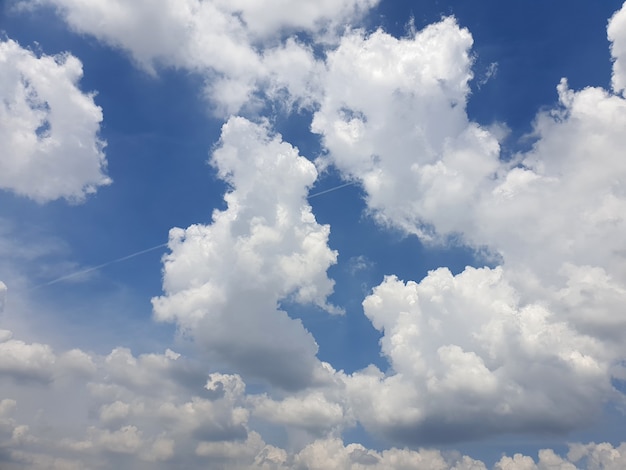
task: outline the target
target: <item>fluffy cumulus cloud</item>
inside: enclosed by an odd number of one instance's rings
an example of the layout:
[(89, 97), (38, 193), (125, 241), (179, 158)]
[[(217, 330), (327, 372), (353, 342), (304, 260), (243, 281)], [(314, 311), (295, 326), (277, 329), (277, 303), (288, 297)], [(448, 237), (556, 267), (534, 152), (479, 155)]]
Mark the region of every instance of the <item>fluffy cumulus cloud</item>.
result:
[(216, 357), (248, 374), (252, 374), (288, 388), (297, 388), (308, 384), (325, 374), (325, 368), (316, 360), (317, 343), (299, 321), (291, 319), (277, 304), (285, 298), (300, 303), (312, 303), (331, 311), (336, 310), (325, 302), (334, 285), (325, 272), (336, 261), (337, 253), (328, 247), (329, 227), (317, 223), (306, 198), (308, 189), (318, 176), (314, 165), (278, 136), (270, 134), (267, 124), (255, 124), (243, 118), (232, 118), (223, 127), (220, 143), (213, 153), (211, 162), (232, 188), (225, 196), (228, 209), (214, 212), (212, 225), (192, 225), (186, 229), (173, 229), (170, 233), (170, 254), (165, 257), (163, 286), (166, 294), (152, 301), (157, 320), (175, 321)]
[(454, 277), (445, 267), (432, 272), (420, 282), (404, 282), (392, 276), (385, 279), (364, 302), (365, 313), (376, 328), (384, 333), (381, 343), (382, 352), (389, 360), (393, 373), (385, 375), (372, 366), (347, 378), (349, 389), (359, 421), (396, 442), (412, 443), (457, 440), (506, 431), (565, 431), (584, 423), (597, 413), (605, 400), (613, 394), (609, 371), (612, 356), (598, 341), (577, 332), (565, 322), (558, 321), (542, 304), (522, 303), (518, 294), (503, 277), (502, 269), (468, 269)]
[[(488, 253), (501, 267), (466, 270), (455, 277), (446, 269), (435, 270), (419, 283), (388, 277), (364, 303), (365, 313), (383, 334), (381, 346), (393, 369), (385, 374), (371, 367), (348, 378), (357, 416), (372, 430), (393, 440), (442, 441), (498, 432), (540, 429), (567, 430), (590, 419), (607, 398), (618, 395), (611, 385), (613, 366), (623, 359), (623, 305), (626, 300), (624, 245), (626, 194), (621, 182), (626, 176), (622, 149), (626, 146), (626, 101), (620, 96), (599, 88), (572, 91), (564, 80), (558, 85), (559, 107), (539, 114), (535, 123), (536, 142), (530, 151), (503, 162), (496, 136), (468, 119), (465, 109), (471, 75), (470, 33), (449, 17), (406, 39), (397, 39), (383, 32), (349, 34), (328, 58), (323, 100), (313, 119), (312, 130), (320, 134), (329, 153), (324, 160), (337, 166), (347, 179), (359, 181), (365, 189), (369, 211), (384, 225), (392, 225), (431, 243), (461, 242)], [(618, 28), (619, 12), (610, 23), (614, 35)], [(570, 392), (565, 400), (561, 393), (564, 383)], [(361, 79), (355, 83), (350, 77), (356, 72)]]
[[(31, 383), (12, 380), (8, 386), (5, 370), (0, 371), (4, 397), (0, 402), (0, 465), (9, 470), (28, 468), (36, 469), (181, 468), (205, 468), (253, 470), (322, 469), (400, 469), (487, 470), (485, 463), (467, 456), (435, 450), (398, 448), (376, 451), (355, 443), (345, 444), (340, 437), (319, 436), (300, 446), (291, 449), (268, 444), (259, 432), (254, 430), (251, 418), (293, 424), (295, 415), (307, 415), (306, 422), (333, 418), (319, 410), (327, 407), (324, 399), (318, 392), (303, 396), (299, 406), (291, 397), (280, 404), (263, 395), (248, 394), (242, 378), (238, 374), (206, 373), (187, 358), (170, 350), (160, 354), (135, 355), (127, 349), (118, 348), (102, 356), (75, 350), (56, 353), (49, 346), (20, 342), (24, 347), (15, 349), (13, 356), (24, 362), (31, 361), (33, 349), (46, 349), (49, 360), (39, 368), (49, 370), (49, 380), (39, 384), (40, 390), (35, 394)], [(493, 466), (494, 470), (613, 470), (623, 466), (626, 455), (624, 444), (615, 447), (608, 443), (571, 444), (566, 457), (549, 450), (541, 450), (537, 456), (516, 455), (503, 457)]]
[[(569, 89), (565, 80), (558, 85), (560, 107), (538, 115), (535, 125), (536, 144), (530, 152), (514, 156), (513, 161), (502, 162), (496, 136), (468, 119), (465, 108), (472, 76), (470, 55), (471, 35), (450, 18), (428, 27), (411, 38), (397, 39), (381, 31), (369, 35), (349, 34), (328, 58), (321, 107), (314, 115), (312, 130), (320, 134), (328, 151), (327, 161), (337, 166), (347, 178), (359, 181), (366, 192), (368, 208), (382, 223), (395, 226), (431, 242), (460, 241), (478, 248), (486, 247), (509, 266), (526, 267), (553, 281), (565, 264), (603, 268), (609, 277), (623, 276), (623, 231), (624, 195), (620, 182), (625, 171), (620, 152), (624, 145), (624, 99), (601, 88)], [(356, 83), (351, 79), (356, 70), (361, 79)]]
[(104, 144), (98, 137), (103, 111), (95, 104), (93, 95), (79, 90), (78, 83), (83, 74), (81, 62), (69, 53), (56, 56), (37, 56), (31, 51), (23, 48), (15, 41), (9, 39), (0, 42), (0, 147), (0, 188), (28, 197), (40, 202), (63, 198), (73, 201), (82, 201), (87, 194), (95, 192), (98, 186), (110, 184), (110, 179), (105, 175), (106, 162), (103, 150)]
[(250, 439), (247, 423), (249, 412), (245, 407), (245, 386), (239, 376), (204, 372), (170, 349), (163, 354), (147, 354), (136, 356), (126, 349), (116, 348), (109, 355), (97, 356), (76, 349), (56, 354), (49, 345), (14, 340), (8, 331), (3, 337), (0, 371), (0, 380), (5, 398), (0, 403), (0, 467), (5, 468), (109, 468), (114, 464), (129, 468), (200, 468), (208, 462), (200, 450), (215, 443), (219, 446)]
[(327, 161), (333, 164), (349, 179), (361, 182), (367, 194), (368, 207), (381, 222), (394, 225), (427, 238), (431, 236), (431, 225), (436, 223), (438, 230), (446, 232), (455, 230), (460, 222), (469, 218), (469, 209), (475, 202), (484, 179), (492, 176), (498, 167), (499, 144), (491, 134), (468, 120), (465, 109), (469, 87), (468, 82), (472, 77), (469, 49), (473, 43), (469, 31), (459, 27), (454, 19), (449, 18), (428, 27), (413, 37), (398, 39), (380, 30), (368, 35), (358, 31), (345, 36), (336, 50), (329, 54), (323, 81), (324, 93), (320, 108), (313, 117), (312, 130), (321, 135), (328, 152)]

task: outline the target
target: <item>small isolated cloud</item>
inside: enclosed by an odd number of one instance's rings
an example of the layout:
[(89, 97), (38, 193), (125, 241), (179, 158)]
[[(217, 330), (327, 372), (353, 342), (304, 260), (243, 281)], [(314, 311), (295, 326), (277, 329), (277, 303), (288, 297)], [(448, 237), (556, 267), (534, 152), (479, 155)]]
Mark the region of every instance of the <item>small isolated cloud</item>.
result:
[(498, 62), (493, 62), (489, 64), (486, 70), (478, 80), (478, 88), (480, 88), (492, 79), (496, 77), (498, 70)]
[(0, 188), (42, 202), (63, 198), (75, 202), (80, 202), (89, 194), (95, 192), (99, 186), (110, 184), (111, 180), (105, 174), (106, 162), (103, 150), (105, 143), (98, 138), (103, 111), (94, 103), (93, 94), (83, 93), (77, 86), (83, 72), (81, 62), (70, 54), (37, 57), (32, 51), (22, 48), (17, 42), (10, 40), (0, 41), (0, 157)]
[(362, 255), (351, 257), (348, 261), (348, 267), (349, 271), (353, 276), (359, 272), (367, 270), (372, 268), (374, 264), (366, 255)]

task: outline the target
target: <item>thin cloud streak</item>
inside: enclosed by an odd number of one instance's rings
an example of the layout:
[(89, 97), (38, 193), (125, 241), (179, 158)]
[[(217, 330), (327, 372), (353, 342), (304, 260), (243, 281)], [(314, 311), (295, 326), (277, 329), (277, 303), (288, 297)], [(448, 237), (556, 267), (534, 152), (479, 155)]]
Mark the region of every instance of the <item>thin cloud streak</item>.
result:
[(311, 199), (315, 197), (335, 191), (343, 188), (349, 186), (353, 185), (357, 183), (357, 181), (352, 181), (354, 182), (350, 182), (336, 186), (332, 188), (315, 193), (308, 196), (307, 199)]
[(33, 287), (29, 290), (34, 290), (51, 285), (76, 277), (93, 272), (108, 266), (127, 260), (158, 249), (167, 246), (167, 243), (163, 243), (116, 259), (106, 262), (96, 266), (74, 272), (57, 278)]
[[(151, 252), (168, 245), (168, 243), (163, 243), (116, 259), (88, 268), (81, 270), (59, 277), (47, 282), (34, 286), (29, 290), (34, 290), (45, 287), (89, 273), (99, 270), (103, 268), (141, 255), (146, 253)], [(309, 199), (342, 189), (342, 188), (356, 184), (357, 181), (345, 183), (310, 195), (306, 198)]]

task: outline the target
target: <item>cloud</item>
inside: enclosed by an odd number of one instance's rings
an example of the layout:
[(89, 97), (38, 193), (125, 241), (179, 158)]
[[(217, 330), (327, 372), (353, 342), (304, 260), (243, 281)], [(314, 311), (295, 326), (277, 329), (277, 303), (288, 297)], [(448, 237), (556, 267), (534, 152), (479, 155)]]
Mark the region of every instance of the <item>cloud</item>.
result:
[[(245, 407), (245, 385), (239, 376), (216, 373), (206, 375), (195, 370), (187, 359), (169, 349), (163, 354), (133, 355), (130, 351), (119, 348), (104, 356), (91, 355), (83, 351), (73, 350), (55, 354), (47, 344), (30, 344), (9, 337), (4, 337), (0, 375), (4, 395), (10, 398), (0, 401), (0, 467), (9, 469), (27, 465), (31, 468), (107, 468), (118, 464), (132, 468), (149, 468), (162, 462), (165, 469), (179, 464), (186, 468), (203, 468), (207, 459), (195, 456), (195, 448), (214, 442), (225, 449), (248, 439), (248, 411)], [(35, 380), (45, 383), (45, 387), (32, 387)], [(194, 380), (183, 379), (193, 374), (197, 375)], [(6, 378), (16, 379), (7, 383)]]
[[(385, 374), (372, 366), (346, 378), (356, 416), (368, 429), (394, 442), (409, 443), (451, 441), (504, 432), (562, 432), (588, 423), (607, 400), (620, 396), (611, 385), (612, 365), (623, 358), (623, 305), (626, 300), (624, 246), (626, 195), (620, 182), (626, 177), (623, 154), (626, 143), (626, 100), (601, 88), (569, 89), (565, 79), (558, 85), (559, 107), (538, 114), (534, 127), (535, 145), (510, 161), (501, 160), (498, 141), (490, 131), (469, 120), (465, 109), (471, 76), (471, 35), (449, 17), (407, 38), (397, 39), (379, 30), (371, 34), (349, 33), (328, 57), (323, 100), (312, 121), (312, 130), (320, 135), (328, 154), (322, 158), (335, 165), (346, 179), (359, 181), (365, 191), (368, 210), (381, 224), (396, 227), (429, 243), (464, 243), (501, 265), (493, 269), (468, 269), (454, 277), (446, 268), (433, 271), (419, 283), (387, 277), (364, 302), (365, 313), (382, 335), (381, 348), (393, 368)], [(564, 383), (570, 392), (565, 400), (560, 393)]]
[(225, 116), (236, 113), (245, 105), (253, 110), (257, 107), (263, 107), (263, 99), (280, 97), (281, 107), (290, 101), (304, 105), (311, 104), (310, 96), (315, 93), (315, 84), (311, 82), (317, 65), (310, 47), (294, 39), (283, 40), (297, 31), (306, 32), (316, 39), (332, 43), (338, 31), (360, 18), (379, 1), (373, 0), (320, 1), (296, 6), (292, 2), (277, 0), (261, 3), (246, 0), (228, 1), (169, 0), (126, 2), (119, 0), (104, 2), (86, 2), (71, 0), (38, 0), (34, 2), (22, 2), (22, 6), (51, 5), (75, 32), (91, 35), (110, 45), (127, 51), (139, 66), (153, 74), (162, 66), (180, 67), (196, 72), (207, 78), (207, 93), (217, 114)]
[(366, 191), (368, 208), (382, 224), (396, 226), (427, 239), (433, 238), (431, 224), (443, 233), (454, 231), (461, 222), (470, 223), (471, 211), (485, 178), (489, 178), (499, 167), (498, 142), (489, 132), (468, 121), (465, 108), (472, 73), (469, 50), (473, 42), (469, 31), (459, 27), (453, 18), (447, 18), (407, 38), (398, 39), (380, 30), (368, 35), (361, 32), (350, 33), (343, 37), (339, 47), (328, 55), (326, 74), (322, 80), (324, 93), (319, 110), (314, 115), (311, 127), (313, 132), (320, 134), (328, 155), (322, 159), (337, 166), (347, 180), (358, 180)]
[(337, 253), (328, 247), (329, 227), (317, 223), (306, 198), (307, 192), (317, 177), (315, 166), (279, 137), (271, 134), (267, 124), (255, 124), (242, 118), (232, 118), (223, 126), (221, 139), (211, 159), (219, 175), (233, 187), (225, 196), (227, 210), (214, 212), (212, 224), (171, 230), (169, 246), (171, 253), (164, 257), (164, 296), (153, 299), (155, 317), (161, 321), (174, 321), (210, 353), (247, 375), (255, 375), (287, 388), (297, 388), (310, 384), (317, 372), (324, 374), (322, 366), (316, 359), (317, 345), (300, 321), (292, 319), (277, 306), (281, 300), (289, 299), (299, 303), (311, 303), (334, 312), (325, 299), (332, 292), (333, 284), (325, 271), (336, 262)]
[(369, 429), (393, 442), (410, 444), (464, 440), (504, 432), (563, 432), (590, 421), (613, 394), (609, 371), (612, 357), (600, 342), (579, 333), (566, 323), (555, 320), (553, 313), (540, 304), (520, 302), (520, 296), (505, 278), (502, 269), (469, 268), (455, 277), (444, 267), (430, 273), (420, 282), (403, 282), (392, 276), (385, 279), (363, 303), (365, 314), (382, 333), (381, 350), (390, 363), (392, 370), (386, 375), (372, 367), (346, 378), (348, 393), (358, 420)]
[[(297, 9), (274, 0), (275, 15), (248, 1), (83, 2), (75, 0), (47, 0), (74, 29), (127, 51), (139, 65), (152, 74), (161, 66), (182, 67), (204, 75), (212, 103), (224, 114), (267, 104), (266, 99), (315, 108), (312, 126), (327, 151), (319, 166), (335, 165), (347, 181), (362, 184), (369, 212), (380, 222), (435, 244), (459, 243), (488, 254), (491, 267), (471, 268), (455, 275), (445, 268), (435, 269), (419, 282), (388, 276), (363, 301), (365, 315), (382, 335), (380, 347), (391, 368), (383, 372), (373, 365), (349, 375), (318, 360), (316, 339), (280, 303), (310, 304), (338, 314), (328, 300), (334, 286), (326, 271), (337, 262), (337, 253), (328, 246), (330, 227), (317, 223), (306, 196), (319, 174), (314, 165), (272, 130), (268, 121), (232, 117), (226, 122), (210, 161), (229, 188), (224, 198), (226, 209), (214, 211), (211, 223), (171, 229), (163, 270), (163, 295), (152, 299), (155, 319), (174, 323), (200, 350), (201, 367), (174, 351), (139, 355), (119, 346), (103, 357), (78, 350), (55, 353), (49, 345), (15, 340), (7, 330), (0, 331), (0, 372), (8, 400), (0, 401), (0, 433), (9, 444), (0, 448), (2, 466), (81, 468), (101, 462), (116, 468), (371, 468), (486, 469), (485, 464), (472, 458), (417, 447), (513, 432), (563, 433), (589, 423), (609, 400), (624, 400), (612, 384), (624, 355), (626, 276), (624, 162), (626, 107), (623, 96), (622, 12), (615, 14), (609, 26), (614, 62), (613, 92), (597, 88), (571, 90), (564, 79), (558, 86), (559, 105), (536, 116), (533, 149), (503, 161), (496, 133), (470, 120), (465, 109), (472, 77), (471, 34), (450, 17), (400, 40), (380, 30), (370, 34), (348, 29), (340, 39), (332, 31), (375, 4), (371, 1), (321, 2)], [(546, 448), (536, 458), (519, 454), (502, 457), (495, 469), (614, 468), (623, 461), (624, 444), (573, 444), (565, 458)], [(102, 118), (92, 99), (75, 90), (81, 64), (71, 56), (38, 58), (7, 40), (3, 52), (65, 77), (91, 118), (88, 142), (93, 143)], [(37, 143), (53, 131), (52, 106), (36, 102), (42, 91), (6, 71), (2, 83), (16, 84), (23, 100), (8, 110), (21, 110)], [(402, 448), (379, 451), (341, 441), (341, 430), (358, 422), (370, 432)], [(254, 426), (305, 433), (307, 444), (282, 449)], [(329, 48), (326, 60), (316, 59), (312, 46), (286, 36), (301, 28)], [(248, 394), (245, 381), (262, 379), (262, 393)], [(103, 168), (102, 148), (95, 145), (99, 176)], [(55, 196), (81, 199), (90, 189), (80, 186), (79, 194)]]
[(333, 431), (339, 431), (347, 425), (354, 424), (346, 412), (343, 405), (337, 402), (337, 396), (326, 397), (322, 391), (318, 390), (297, 396), (288, 396), (281, 400), (275, 400), (265, 396), (256, 397), (252, 400), (254, 415), (260, 417), (266, 421), (291, 427), (303, 429), (315, 436), (323, 436)]
[(611, 54), (614, 61), (613, 67), (612, 84), (613, 92), (620, 93), (626, 89), (626, 3), (615, 13), (609, 21), (607, 31), (609, 40), (611, 41)]
[[(459, 28), (452, 17), (419, 31), (414, 38), (396, 39), (380, 31), (367, 36), (352, 34), (345, 37), (337, 50), (329, 55), (321, 108), (315, 113), (311, 129), (321, 135), (331, 163), (335, 164), (347, 179), (360, 181), (366, 193), (368, 208), (381, 223), (397, 227), (431, 242), (459, 241), (480, 249), (486, 246), (509, 265), (523, 265), (552, 278), (564, 263), (604, 268), (612, 278), (624, 274), (622, 238), (618, 234), (623, 230), (624, 194), (618, 182), (625, 169), (620, 152), (624, 145), (623, 122), (626, 115), (624, 99), (599, 88), (570, 91), (565, 80), (558, 85), (560, 106), (537, 116), (534, 133), (537, 140), (531, 152), (517, 155), (512, 162), (501, 161), (498, 141), (491, 132), (468, 120), (465, 107), (472, 75), (469, 51), (473, 39), (467, 30)], [(360, 78), (356, 85), (351, 78), (357, 70)]]
[(498, 62), (491, 62), (486, 69), (486, 70), (478, 80), (477, 82), (477, 86), (479, 89), (486, 84), (492, 79), (496, 77), (498, 72)]
[(394, 448), (380, 452), (368, 449), (359, 444), (350, 444), (346, 445), (339, 439), (320, 439), (307, 446), (294, 456), (293, 468), (301, 468), (310, 470), (333, 469), (370, 469), (374, 470), (378, 469), (459, 470), (487, 470), (484, 464), (467, 456), (458, 456), (446, 457), (438, 450), (421, 449), (417, 451)]
[(283, 31), (331, 31), (344, 26), (346, 22), (357, 19), (365, 14), (378, 3), (378, 0), (345, 0), (339, 1), (325, 0), (303, 5), (283, 0), (272, 0), (262, 5), (252, 0), (242, 0), (228, 1), (222, 0), (215, 3), (231, 13), (238, 12), (247, 28), (255, 37), (267, 37)]
[(5, 341), (0, 343), (0, 374), (4, 377), (10, 377), (16, 380), (32, 381), (45, 383), (51, 381), (53, 372), (52, 369), (56, 358), (50, 347), (47, 345), (37, 343), (29, 344), (22, 341), (11, 339), (12, 335), (10, 334), (4, 334)]
[(94, 193), (99, 186), (110, 184), (111, 180), (105, 174), (106, 162), (103, 150), (104, 142), (98, 138), (103, 111), (94, 102), (94, 94), (81, 92), (77, 85), (82, 75), (82, 63), (70, 54), (37, 57), (32, 51), (22, 48), (17, 42), (10, 40), (0, 41), (0, 95), (2, 103), (0, 107), (0, 144), (3, 150), (0, 156), (0, 188), (42, 202), (63, 198), (75, 202), (80, 202), (89, 194)]
[[(189, 371), (188, 358), (169, 350), (162, 354), (134, 355), (126, 350), (115, 350), (105, 356), (89, 355), (81, 350), (60, 352), (49, 366), (53, 371), (47, 388), (35, 388), (23, 381), (2, 389), (7, 397), (0, 400), (0, 464), (9, 470), (27, 467), (36, 469), (53, 468), (156, 468), (219, 468), (257, 470), (266, 469), (400, 469), (485, 470), (487, 465), (466, 455), (424, 448), (417, 449), (399, 448), (377, 451), (356, 443), (346, 444), (336, 436), (320, 436), (302, 446), (286, 450), (269, 444), (252, 426), (248, 418), (254, 414), (256, 424), (265, 421), (289, 426), (312, 425), (311, 432), (316, 433), (315, 422), (336, 419), (323, 410), (333, 410), (331, 397), (315, 391), (301, 394), (299, 402), (293, 395), (281, 402), (264, 395), (248, 394), (242, 378), (235, 374), (209, 373), (203, 387), (196, 382), (181, 382), (173, 371)], [(548, 449), (541, 450), (536, 458), (519, 454), (502, 457), (493, 468), (497, 470), (555, 469), (570, 470), (576, 468), (592, 470), (621, 468), (625, 455), (623, 443), (615, 447), (608, 443), (573, 443), (565, 458)], [(81, 372), (67, 375), (70, 370), (78, 371), (76, 364), (83, 364)], [(388, 403), (398, 397), (388, 396)], [(473, 369), (461, 373), (472, 375)], [(85, 383), (85, 371), (90, 374)]]

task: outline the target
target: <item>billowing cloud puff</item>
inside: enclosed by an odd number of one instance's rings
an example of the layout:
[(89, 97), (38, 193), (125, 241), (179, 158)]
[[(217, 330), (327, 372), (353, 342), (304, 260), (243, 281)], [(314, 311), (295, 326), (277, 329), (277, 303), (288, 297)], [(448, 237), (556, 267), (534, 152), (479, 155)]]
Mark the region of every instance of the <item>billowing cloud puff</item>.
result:
[[(442, 441), (505, 431), (566, 430), (586, 422), (614, 392), (611, 382), (611, 367), (623, 359), (626, 289), (626, 243), (626, 196), (622, 182), (626, 177), (623, 150), (626, 146), (626, 100), (600, 88), (571, 91), (564, 79), (558, 86), (560, 106), (539, 114), (535, 123), (536, 142), (531, 150), (502, 162), (496, 137), (468, 119), (464, 106), (469, 92), (471, 35), (449, 18), (428, 27), (411, 38), (397, 39), (379, 31), (367, 36), (355, 33), (344, 37), (337, 50), (329, 55), (322, 103), (312, 122), (312, 130), (320, 134), (328, 151), (327, 161), (336, 165), (346, 179), (360, 181), (366, 193), (368, 209), (381, 223), (397, 227), (428, 242), (463, 242), (478, 250), (484, 249), (503, 266), (493, 269), (468, 269), (454, 277), (446, 268), (434, 271), (418, 284), (389, 277), (364, 302), (365, 313), (384, 335), (380, 344), (393, 369), (385, 374), (372, 367), (349, 378), (357, 417), (373, 430), (394, 441)], [(566, 400), (559, 392), (568, 383)]]
[(92, 35), (113, 46), (126, 50), (140, 66), (154, 74), (157, 65), (181, 67), (200, 72), (207, 77), (207, 91), (217, 112), (226, 115), (236, 113), (244, 104), (261, 105), (256, 94), (300, 100), (307, 105), (315, 88), (312, 75), (317, 66), (309, 47), (292, 39), (284, 43), (283, 37), (297, 31), (307, 31), (317, 37), (321, 33), (327, 42), (333, 39), (335, 30), (359, 18), (376, 4), (378, 0), (351, 0), (308, 2), (304, 5), (282, 0), (261, 3), (247, 0), (226, 1), (170, 0), (126, 2), (122, 0), (103, 2), (87, 2), (79, 0), (35, 0), (22, 5), (46, 4), (55, 6), (70, 27), (78, 32)]
[(5, 189), (41, 202), (62, 198), (72, 201), (82, 201), (87, 194), (95, 192), (98, 186), (107, 185), (112, 181), (105, 175), (106, 161), (103, 151), (104, 143), (98, 137), (103, 111), (94, 103), (93, 94), (82, 93), (77, 85), (82, 75), (82, 63), (70, 54), (40, 57), (11, 40), (0, 41), (0, 159), (0, 189)]
[(49, 346), (37, 343), (29, 344), (22, 341), (12, 339), (12, 335), (6, 330), (2, 330), (0, 336), (4, 337), (4, 341), (0, 342), (0, 374), (5, 377), (11, 377), (15, 380), (29, 380), (47, 382), (51, 380), (53, 372), (52, 367), (57, 359)]
[(445, 267), (432, 272), (419, 283), (399, 281), (396, 277), (387, 277), (364, 302), (365, 313), (377, 329), (384, 333), (381, 342), (382, 353), (388, 358), (393, 371), (386, 375), (371, 367), (346, 379), (358, 419), (369, 428), (396, 442), (436, 442), (472, 438), (504, 431), (566, 431), (591, 419), (613, 392), (609, 372), (611, 355), (600, 342), (579, 333), (566, 323), (556, 320), (553, 313), (540, 304), (525, 303), (503, 276), (502, 268), (469, 268), (455, 277)]
[[(3, 468), (108, 468), (112, 465), (123, 465), (128, 468), (171, 468), (175, 466), (187, 468), (268, 469), (400, 469), (483, 470), (487, 468), (483, 462), (464, 456), (426, 449), (414, 450), (394, 448), (382, 452), (369, 449), (359, 444), (345, 444), (336, 437), (320, 438), (300, 448), (289, 451), (265, 443), (261, 435), (250, 428), (249, 416), (288, 426), (336, 419), (322, 411), (334, 409), (320, 392), (302, 395), (299, 406), (293, 398), (281, 402), (274, 401), (263, 395), (247, 395), (245, 384), (238, 375), (209, 373), (202, 386), (202, 373), (192, 367), (184, 357), (170, 350), (162, 354), (133, 355), (129, 350), (117, 349), (105, 356), (93, 356), (78, 350), (54, 354), (48, 345), (40, 344), (31, 348), (48, 351), (49, 361), (45, 367), (51, 372), (45, 389), (33, 388), (27, 381), (18, 381), (3, 389), (8, 398), (0, 399), (0, 462)], [(592, 469), (620, 469), (625, 458), (624, 445), (590, 444), (571, 444), (566, 459), (549, 450), (540, 451), (537, 459), (525, 455), (504, 456), (494, 465), (496, 470)], [(23, 347), (14, 349), (13, 356), (32, 362), (33, 352), (25, 348), (29, 344), (11, 339)], [(476, 368), (468, 367), (461, 372), (469, 383), (476, 374)], [(454, 386), (455, 372), (448, 371), (443, 386)], [(40, 426), (41, 422), (53, 422), (63, 416), (63, 426)], [(85, 389), (84, 379), (86, 372), (90, 379)], [(6, 377), (6, 370), (1, 370), (0, 378)], [(388, 402), (398, 398), (387, 395)]]
[(228, 207), (225, 211), (215, 211), (211, 225), (194, 225), (186, 229), (173, 229), (170, 234), (170, 254), (165, 257), (163, 286), (166, 295), (152, 300), (157, 320), (176, 322), (212, 354), (241, 371), (261, 377), (288, 388), (300, 387), (311, 382), (317, 369), (322, 370), (316, 358), (317, 346), (313, 338), (303, 327), (300, 321), (291, 319), (284, 311), (277, 309), (279, 300), (288, 299), (301, 303), (313, 303), (325, 309), (334, 310), (326, 302), (326, 297), (332, 292), (333, 284), (326, 275), (326, 270), (335, 263), (337, 254), (328, 247), (329, 226), (318, 225), (306, 199), (307, 191), (317, 177), (315, 166), (279, 137), (271, 135), (266, 125), (254, 124), (242, 118), (232, 118), (223, 127), (220, 143), (213, 153), (211, 162), (233, 189), (224, 196)]
[(469, 50), (473, 39), (466, 29), (461, 29), (451, 17), (429, 26), (411, 38), (398, 39), (381, 31), (366, 36), (357, 32), (344, 37), (336, 51), (329, 54), (323, 85), (324, 94), (319, 111), (314, 114), (312, 131), (320, 134), (329, 153), (327, 158), (349, 179), (360, 181), (366, 191), (368, 207), (381, 222), (397, 226), (426, 238), (431, 238), (431, 223), (441, 233), (452, 232), (470, 216), (469, 208), (475, 203), (484, 180), (490, 178), (498, 168), (499, 144), (491, 134), (468, 120), (465, 105), (469, 89), (468, 82), (472, 77)]
[[(329, 55), (322, 103), (312, 122), (312, 130), (320, 134), (329, 153), (327, 159), (338, 167), (347, 179), (357, 179), (366, 191), (368, 207), (381, 222), (398, 227), (427, 241), (459, 240), (480, 250), (485, 246), (508, 265), (531, 270), (543, 280), (554, 281), (565, 263), (602, 268), (611, 279), (624, 275), (623, 241), (625, 197), (620, 182), (626, 171), (621, 153), (625, 143), (626, 101), (597, 87), (573, 92), (563, 80), (558, 87), (560, 107), (538, 115), (535, 125), (536, 143), (530, 152), (518, 155), (510, 162), (501, 162), (498, 142), (493, 134), (467, 119), (465, 107), (471, 75), (469, 51), (472, 41), (469, 31), (459, 28), (450, 17), (417, 33), (414, 38), (396, 39), (380, 31), (366, 37), (357, 33), (345, 37), (337, 50)], [(355, 84), (352, 77), (356, 69), (360, 78)]]
[(530, 152), (518, 155), (520, 165), (506, 171), (493, 187), (487, 186), (474, 210), (475, 226), (458, 226), (473, 244), (486, 244), (499, 252), (507, 265), (531, 270), (544, 281), (558, 282), (559, 271), (566, 269), (565, 264), (603, 268), (609, 278), (620, 279), (626, 272), (624, 252), (626, 245), (621, 234), (626, 226), (625, 214), (626, 196), (620, 182), (626, 175), (626, 166), (621, 155), (626, 138), (622, 130), (626, 122), (626, 100), (599, 88), (586, 88), (577, 92), (569, 89), (566, 81), (562, 80), (558, 87), (560, 107), (538, 115), (535, 125), (536, 143)]
[(316, 441), (306, 447), (295, 456), (293, 468), (312, 470), (333, 469), (331, 470), (389, 469), (406, 470), (410, 469), (423, 470), (487, 470), (483, 463), (472, 459), (466, 456), (460, 457), (444, 458), (441, 452), (434, 450), (425, 450), (415, 451), (395, 448), (380, 452), (368, 449), (358, 444), (350, 444), (346, 446), (340, 439), (327, 439)]
[[(239, 375), (214, 373), (205, 376), (204, 385), (197, 380), (203, 375), (192, 367), (186, 358), (170, 350), (162, 354), (133, 355), (129, 350), (116, 349), (106, 356), (94, 356), (77, 350), (60, 353), (57, 358), (72, 357), (90, 365), (90, 380), (86, 387), (81, 377), (67, 373), (68, 369), (57, 361), (52, 367), (55, 377), (45, 390), (32, 388), (23, 382), (4, 390), (9, 397), (0, 400), (0, 466), (9, 470), (22, 468), (45, 469), (120, 468), (154, 469), (185, 468), (193, 469), (214, 468), (250, 470), (325, 469), (394, 469), (486, 470), (487, 466), (481, 461), (457, 453), (426, 449), (393, 448), (379, 452), (356, 443), (346, 444), (338, 437), (322, 437), (290, 450), (267, 444), (259, 433), (252, 429), (248, 418), (252, 412), (260, 419), (276, 423), (271, 415), (274, 411), (288, 421), (297, 415), (313, 416), (311, 423), (322, 417), (313, 410), (326, 400), (316, 392), (302, 398), (302, 408), (292, 406), (286, 401), (280, 405), (269, 403), (265, 395), (247, 395), (245, 384)], [(503, 457), (493, 466), (494, 470), (572, 470), (576, 468), (591, 470), (614, 470), (622, 467), (626, 453), (623, 444), (615, 447), (608, 443), (572, 444), (565, 458), (548, 449), (539, 451), (538, 458), (518, 454)], [(180, 381), (180, 377), (194, 375), (196, 379)], [(55, 420), (63, 417), (62, 425), (51, 425)]]
[[(30, 344), (13, 338), (8, 331), (1, 344), (0, 382), (6, 399), (0, 400), (0, 467), (8, 468), (108, 468), (112, 461), (130, 468), (146, 468), (163, 463), (163, 468), (179, 465), (188, 468), (201, 468), (207, 461), (206, 456), (199, 458), (195, 449), (215, 443), (225, 448), (237, 442), (249, 439), (247, 422), (249, 413), (245, 406), (245, 385), (239, 376), (216, 373), (205, 375), (178, 354), (168, 349), (164, 354), (147, 354), (136, 356), (126, 349), (118, 348), (105, 356), (95, 356), (76, 349), (56, 354), (48, 344)], [(64, 423), (44, 426), (40, 423)]]
[(327, 397), (320, 389), (312, 392), (305, 393), (300, 396), (291, 395), (281, 400), (275, 400), (265, 396), (254, 397), (251, 401), (254, 411), (254, 415), (260, 417), (264, 420), (293, 428), (299, 428), (317, 436), (325, 435), (332, 431), (339, 432), (349, 424), (354, 424), (352, 419), (346, 415), (344, 400), (335, 396)]

